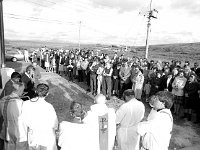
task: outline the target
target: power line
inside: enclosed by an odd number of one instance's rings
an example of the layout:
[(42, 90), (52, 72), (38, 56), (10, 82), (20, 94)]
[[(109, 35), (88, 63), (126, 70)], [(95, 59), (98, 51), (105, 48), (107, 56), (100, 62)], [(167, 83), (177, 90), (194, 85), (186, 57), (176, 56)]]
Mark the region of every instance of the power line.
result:
[(52, 20), (41, 18), (35, 17), (31, 17), (20, 15), (13, 14), (9, 13), (5, 13), (5, 17), (6, 15), (14, 18), (25, 19), (33, 21), (47, 22), (50, 23), (48, 22), (52, 23), (65, 24), (77, 25), (75, 23), (71, 22), (62, 21), (58, 20)]

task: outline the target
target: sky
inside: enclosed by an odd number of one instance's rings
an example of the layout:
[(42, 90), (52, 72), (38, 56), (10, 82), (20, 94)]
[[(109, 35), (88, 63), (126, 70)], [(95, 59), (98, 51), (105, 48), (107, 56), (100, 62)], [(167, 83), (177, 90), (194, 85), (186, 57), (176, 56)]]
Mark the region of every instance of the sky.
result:
[[(136, 46), (141, 45), (145, 45), (147, 29), (147, 15), (150, 8), (150, 0), (3, 0), (4, 24), (4, 34), (6, 39), (17, 40), (35, 40), (60, 42), (91, 43), (125, 45)], [(152, 19), (150, 28), (149, 41), (150, 45), (159, 44), (182, 43), (200, 42), (200, 1), (194, 0), (152, 0), (152, 4), (151, 8), (158, 10), (157, 19)]]

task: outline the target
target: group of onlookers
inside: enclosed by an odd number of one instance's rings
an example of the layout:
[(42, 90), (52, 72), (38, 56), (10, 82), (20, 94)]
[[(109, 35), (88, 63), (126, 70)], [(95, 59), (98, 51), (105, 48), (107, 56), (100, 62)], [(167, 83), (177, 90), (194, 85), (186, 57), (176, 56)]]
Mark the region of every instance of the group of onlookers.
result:
[(133, 89), (135, 92), (137, 100), (146, 99), (147, 102), (150, 96), (160, 91), (166, 90), (173, 93), (174, 97), (173, 113), (178, 117), (184, 111), (184, 117), (188, 118), (190, 121), (194, 111), (197, 115), (198, 122), (200, 113), (198, 108), (200, 105), (199, 94), (200, 86), (199, 88), (200, 70), (199, 65), (196, 61), (193, 66), (189, 61), (185, 61), (182, 65), (181, 61), (175, 60), (170, 61), (172, 62), (162, 61), (157, 61), (153, 60), (149, 61), (147, 59), (139, 58), (135, 56), (131, 57), (125, 57), (122, 53), (119, 57), (117, 53), (112, 56), (103, 53), (99, 55), (98, 52), (94, 52), (93, 50), (77, 50), (63, 51), (47, 49), (41, 53), (41, 66), (46, 68), (46, 71), (52, 71), (64, 76), (68, 76), (69, 80), (74, 82), (74, 79), (76, 79), (80, 82), (85, 82), (88, 86), (88, 91), (95, 96), (100, 93), (104, 95), (109, 99), (114, 95), (120, 98), (122, 97), (122, 93), (127, 89)]

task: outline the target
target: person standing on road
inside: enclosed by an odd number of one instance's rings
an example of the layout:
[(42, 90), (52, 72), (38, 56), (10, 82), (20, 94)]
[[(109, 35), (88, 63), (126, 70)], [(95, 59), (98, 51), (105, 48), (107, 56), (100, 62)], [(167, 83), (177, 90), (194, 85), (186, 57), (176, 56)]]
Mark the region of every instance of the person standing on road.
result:
[(117, 110), (116, 115), (116, 123), (118, 127), (117, 132), (117, 137), (118, 145), (120, 150), (139, 150), (139, 136), (137, 133), (137, 127), (138, 123), (142, 120), (144, 116), (145, 110), (144, 104), (136, 99), (135, 96), (134, 90), (130, 89), (124, 91), (123, 96), (126, 103), (124, 104)]
[(29, 62), (29, 54), (26, 48), (24, 51), (24, 56), (25, 62)]

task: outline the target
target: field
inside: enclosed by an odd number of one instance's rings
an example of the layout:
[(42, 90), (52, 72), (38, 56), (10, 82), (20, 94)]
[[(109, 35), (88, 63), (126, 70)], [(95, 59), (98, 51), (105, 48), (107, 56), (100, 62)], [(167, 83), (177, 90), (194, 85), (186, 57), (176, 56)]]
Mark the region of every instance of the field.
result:
[[(179, 60), (183, 62), (186, 60), (190, 61), (191, 63), (198, 62), (200, 61), (200, 43), (185, 43), (181, 44), (176, 44), (156, 45), (150, 45), (149, 50), (149, 60), (153, 59), (156, 60), (161, 60), (170, 61), (174, 59), (175, 60)], [(67, 43), (51, 42), (31, 41), (9, 41), (5, 42), (8, 43), (13, 47), (30, 49), (31, 48), (40, 48), (44, 46), (46, 46), (50, 48), (62, 48), (67, 49), (74, 48), (78, 48), (78, 44), (72, 43)], [(129, 48), (135, 51), (129, 51), (125, 52), (120, 51), (119, 50), (118, 55), (124, 54), (126, 58), (127, 57), (137, 56), (138, 57), (145, 57), (145, 47), (143, 46), (140, 46), (136, 47), (131, 47)], [(94, 44), (83, 44), (82, 46), (81, 44), (81, 48), (92, 49), (99, 49), (102, 51), (98, 52), (101, 53), (106, 53), (112, 55), (113, 55), (113, 51), (107, 50), (101, 50), (101, 48), (98, 47)], [(110, 46), (108, 45), (102, 45), (108, 47)]]
[[(74, 100), (80, 102), (84, 104), (86, 110), (88, 110), (90, 105), (92, 105), (94, 97), (86, 93), (87, 87), (83, 84), (69, 82), (64, 78), (56, 74), (52, 73), (48, 73), (41, 69), (40, 69), (42, 76), (41, 82), (47, 83), (50, 87), (50, 91), (48, 96), (46, 100), (53, 105), (56, 111), (59, 121), (60, 122), (64, 120), (70, 120), (69, 112), (69, 108), (70, 102)], [(200, 150), (200, 145), (199, 143), (200, 139), (200, 130), (199, 126), (192, 123), (184, 120), (180, 121), (174, 120), (174, 124), (170, 146), (170, 150), (178, 149), (185, 150)], [(199, 61), (200, 52), (198, 51), (198, 45), (200, 49), (200, 43), (195, 43), (193, 44), (182, 44), (152, 46), (150, 46), (149, 55), (150, 53), (150, 59), (154, 58), (157, 59), (167, 60), (176, 59), (184, 61), (185, 60), (189, 60), (192, 62)], [(15, 68), (17, 71), (22, 72), (27, 64), (28, 63), (20, 62), (14, 63), (8, 62), (5, 64), (9, 67)], [(29, 46), (30, 43), (22, 42), (21, 43), (15, 42), (14, 43), (10, 42), (13, 47), (30, 48), (37, 48), (38, 45), (32, 41), (32, 45)], [(132, 55), (143, 56), (144, 54), (144, 47), (137, 47), (137, 53), (130, 52), (126, 52), (125, 55), (128, 56)], [(146, 115), (149, 110), (148, 106), (146, 106)], [(112, 54), (113, 52), (106, 51), (106, 53)], [(52, 44), (52, 47), (56, 46)], [(120, 54), (124, 52), (119, 52)], [(47, 46), (45, 42), (46, 47)], [(195, 54), (192, 53), (195, 52)]]

